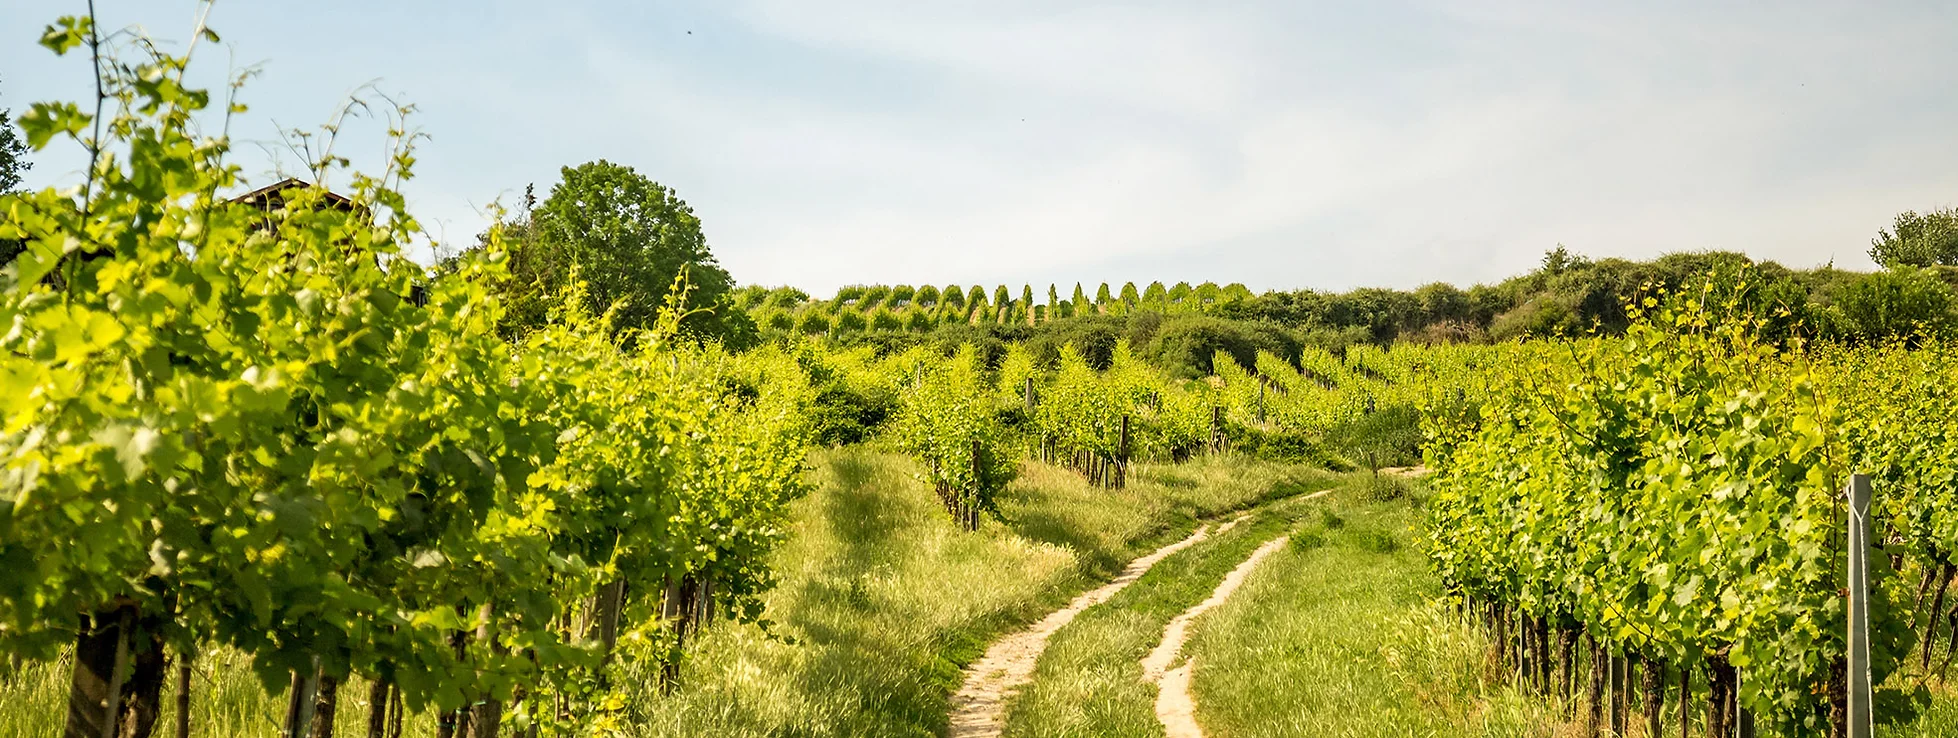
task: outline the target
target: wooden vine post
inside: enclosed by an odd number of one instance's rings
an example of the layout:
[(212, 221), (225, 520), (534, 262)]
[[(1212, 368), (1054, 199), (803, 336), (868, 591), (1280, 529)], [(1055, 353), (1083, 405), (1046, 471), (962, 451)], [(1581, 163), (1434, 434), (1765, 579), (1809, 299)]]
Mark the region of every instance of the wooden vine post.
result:
[(1213, 454), (1222, 454), (1224, 444), (1223, 417), (1223, 407), (1214, 405), (1212, 409), (1211, 428), (1212, 433), (1211, 440), (1211, 449)]
[(1030, 412), (1034, 410), (1036, 405), (1036, 399), (1034, 382), (1033, 378), (1029, 377), (1024, 380), (1023, 392), (1025, 408)]
[(320, 683), (317, 666), (306, 670), (294, 670), (291, 675), (287, 711), (285, 722), (285, 738), (307, 738), (311, 733), (311, 727), (317, 705), (316, 700)]
[(118, 709), (122, 701), (123, 675), (128, 663), (128, 635), (133, 626), (135, 609), (132, 604), (97, 612), (93, 617), (83, 616), (76, 646), (64, 738), (100, 738), (118, 734)]
[(968, 503), (961, 521), (967, 531), (976, 531), (979, 526), (979, 502), (984, 483), (982, 460), (982, 445), (980, 439), (974, 438), (971, 442), (971, 459), (974, 481), (974, 486)]
[(1262, 426), (1266, 421), (1266, 395), (1267, 381), (1261, 380), (1259, 384), (1259, 390), (1257, 408), (1257, 420)]
[(1117, 461), (1113, 487), (1118, 488), (1124, 488), (1126, 483), (1126, 472), (1129, 465), (1131, 450), (1131, 420), (1129, 414), (1124, 414), (1121, 419)]
[(1871, 495), (1869, 476), (1862, 474), (1853, 474), (1848, 489), (1848, 585), (1849, 601), (1847, 631), (1848, 643), (1847, 666), (1847, 738), (1870, 738), (1873, 729), (1871, 669), (1868, 614), (1867, 541), (1867, 516)]

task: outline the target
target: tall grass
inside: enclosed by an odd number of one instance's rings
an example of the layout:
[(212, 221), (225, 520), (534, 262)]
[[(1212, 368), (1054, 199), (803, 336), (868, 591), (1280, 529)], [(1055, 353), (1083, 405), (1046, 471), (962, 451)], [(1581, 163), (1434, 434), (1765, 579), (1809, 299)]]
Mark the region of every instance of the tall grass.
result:
[[(234, 650), (219, 648), (199, 656), (193, 668), (191, 719), (192, 735), (256, 738), (273, 738), (280, 735), (287, 703), (282, 683), (268, 692), (251, 669), (248, 659)], [(26, 664), (19, 673), (0, 677), (0, 738), (55, 738), (61, 735), (71, 669), (66, 659)], [(357, 678), (340, 686), (335, 735), (340, 736), (365, 736), (368, 684)], [(163, 690), (162, 709), (155, 736), (171, 736), (176, 717), (174, 669)], [(432, 714), (411, 715), (404, 723), (404, 738), (427, 738), (435, 734)]]
[(977, 535), (958, 532), (931, 493), (912, 478), (912, 462), (897, 456), (854, 447), (817, 456), (818, 494), (800, 504), (796, 534), (776, 562), (783, 582), (768, 598), (776, 639), (754, 627), (719, 627), (707, 634), (685, 672), (686, 687), (673, 697), (641, 696), (638, 730), (645, 736), (930, 736), (945, 730), (948, 696), (959, 684), (961, 665), (977, 658), (993, 638), (1063, 604), (1070, 596), (1112, 575), (1127, 560), (1191, 529), (1195, 519), (1310, 487), (1319, 476), (1300, 477), (1283, 467), (1238, 459), (1208, 459), (1177, 467), (1137, 467), (1127, 490), (1092, 489), (1071, 472), (1029, 463), (1003, 500), (1006, 523), (990, 522)]
[(1373, 502), (1353, 494), (1334, 504), (1333, 511), (1295, 533), (1293, 543), (1267, 561), (1232, 599), (1198, 622), (1188, 652), (1196, 656), (1193, 686), (1199, 722), (1215, 736), (1304, 736), (1401, 738), (1407, 736), (1549, 736), (1549, 711), (1491, 678), (1484, 665), (1485, 641), (1435, 602), (1438, 587), (1411, 537), (1419, 514), (1405, 502)]
[(1005, 735), (1014, 737), (1085, 736), (1154, 738), (1162, 733), (1154, 712), (1156, 686), (1143, 681), (1142, 659), (1159, 643), (1170, 619), (1205, 599), (1225, 576), (1262, 543), (1292, 528), (1308, 507), (1322, 501), (1293, 501), (1274, 505), (1231, 529), (1160, 561), (1150, 572), (1107, 602), (1086, 611), (1054, 636), (1038, 664), (1032, 682), (1010, 705)]

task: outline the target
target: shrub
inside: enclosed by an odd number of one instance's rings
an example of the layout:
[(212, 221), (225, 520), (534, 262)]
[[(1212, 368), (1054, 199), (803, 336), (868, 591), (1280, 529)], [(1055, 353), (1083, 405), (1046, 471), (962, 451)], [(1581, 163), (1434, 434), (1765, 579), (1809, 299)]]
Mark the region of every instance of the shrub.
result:
[(1357, 528), (1349, 533), (1349, 540), (1357, 547), (1366, 551), (1382, 554), (1389, 554), (1397, 552), (1401, 547), (1400, 541), (1388, 533), (1372, 528)]
[(1371, 413), (1335, 424), (1326, 431), (1327, 444), (1370, 469), (1419, 463), (1422, 438), (1420, 427), (1421, 414), (1418, 409), (1407, 405), (1393, 405), (1380, 408)]
[(1205, 376), (1214, 373), (1213, 358), (1219, 350), (1228, 354), (1242, 366), (1255, 366), (1257, 353), (1262, 350), (1294, 361), (1301, 347), (1300, 342), (1281, 328), (1267, 324), (1235, 321), (1200, 315), (1182, 315), (1163, 320), (1149, 344), (1149, 354), (1158, 365), (1173, 373), (1189, 377)]
[(1403, 499), (1409, 496), (1409, 489), (1407, 484), (1402, 480), (1390, 475), (1383, 475), (1375, 473), (1365, 486), (1363, 494), (1367, 499), (1377, 502), (1389, 502)]

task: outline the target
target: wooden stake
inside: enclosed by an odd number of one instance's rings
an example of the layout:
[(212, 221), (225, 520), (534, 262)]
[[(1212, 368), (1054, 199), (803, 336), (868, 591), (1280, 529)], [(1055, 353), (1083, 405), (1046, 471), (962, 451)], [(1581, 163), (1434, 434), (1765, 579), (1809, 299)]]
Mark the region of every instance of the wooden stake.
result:
[(370, 684), (367, 738), (385, 738), (389, 705), (391, 701), (391, 691), (389, 683), (385, 678), (376, 676)]
[(1604, 652), (1594, 636), (1587, 635), (1588, 650), (1590, 654), (1590, 674), (1587, 699), (1587, 715), (1585, 735), (1594, 738), (1599, 735), (1602, 728), (1602, 717), (1604, 710), (1603, 689), (1608, 676), (1608, 666)]
[(1131, 456), (1131, 420), (1129, 414), (1124, 414), (1121, 419), (1118, 453), (1119, 459), (1117, 470), (1115, 487), (1120, 488), (1125, 487), (1127, 470)]
[(192, 680), (195, 649), (180, 653), (176, 682), (176, 691), (174, 697), (176, 710), (174, 735), (178, 738), (190, 738), (190, 717)]
[(1678, 667), (1679, 677), (1679, 683), (1677, 700), (1677, 718), (1680, 738), (1690, 738), (1690, 730), (1691, 726), (1690, 709), (1692, 694), (1692, 675), (1690, 666), (1683, 661)]
[(1665, 691), (1665, 681), (1663, 677), (1664, 665), (1659, 661), (1646, 661), (1643, 668), (1644, 713), (1647, 735), (1655, 738), (1660, 735), (1663, 728), (1663, 710)]
[(313, 717), (308, 733), (311, 738), (332, 738), (337, 710), (337, 699), (338, 679), (329, 675), (322, 675), (317, 678), (318, 684), (314, 706)]

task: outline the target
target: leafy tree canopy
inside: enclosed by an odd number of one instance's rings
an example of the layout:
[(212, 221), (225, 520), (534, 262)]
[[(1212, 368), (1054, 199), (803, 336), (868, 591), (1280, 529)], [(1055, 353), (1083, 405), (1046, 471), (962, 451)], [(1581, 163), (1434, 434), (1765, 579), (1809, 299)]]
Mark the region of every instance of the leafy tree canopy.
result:
[[(11, 112), (4, 108), (0, 108), (0, 196), (17, 190), (22, 180), (22, 174), (31, 167), (31, 162), (26, 160), (27, 148), (15, 130)], [(11, 263), (16, 255), (21, 251), (21, 241), (13, 239), (0, 239), (0, 265)]]
[(1886, 267), (1948, 265), (1958, 265), (1958, 208), (1946, 208), (1920, 214), (1914, 211), (1907, 211), (1898, 215), (1891, 228), (1880, 230), (1878, 237), (1872, 240), (1871, 259)]
[(685, 303), (696, 311), (682, 323), (689, 332), (739, 346), (751, 342), (755, 333), (753, 322), (733, 306), (730, 293), (734, 281), (718, 264), (706, 244), (698, 217), (674, 192), (627, 166), (603, 160), (561, 169), (561, 180), (545, 199), (506, 226), (506, 238), (512, 243), (510, 283), (506, 287), (506, 333), (519, 334), (544, 323), (549, 306), (575, 272), (588, 283), (588, 307), (601, 311), (616, 306), (615, 324), (619, 329), (649, 328), (682, 272), (690, 289)]

